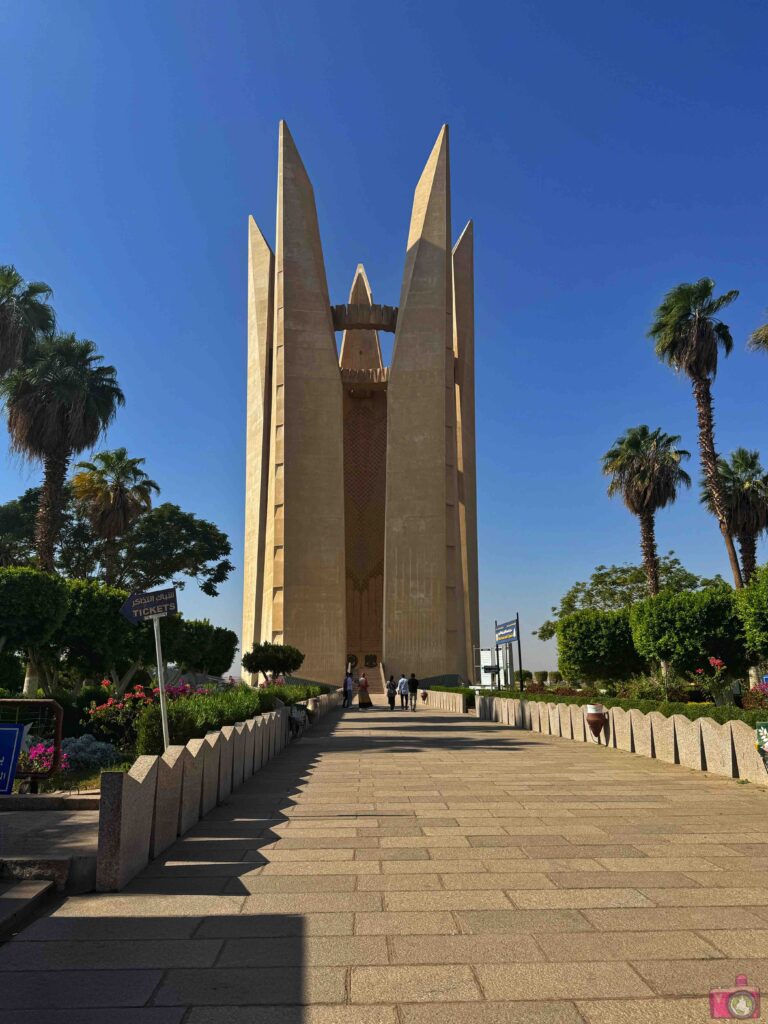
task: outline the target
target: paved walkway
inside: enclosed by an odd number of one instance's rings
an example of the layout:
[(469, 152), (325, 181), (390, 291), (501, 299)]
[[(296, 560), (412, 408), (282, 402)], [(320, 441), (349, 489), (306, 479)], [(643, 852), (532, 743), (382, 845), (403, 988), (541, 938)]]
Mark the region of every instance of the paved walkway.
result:
[(329, 718), (267, 767), (120, 894), (71, 898), (0, 949), (0, 1024), (45, 1020), (47, 1024), (468, 1024), (666, 1024), (708, 1021), (708, 989), (730, 986), (739, 972), (768, 991), (768, 792), (616, 752), (421, 709), (416, 713), (355, 710)]

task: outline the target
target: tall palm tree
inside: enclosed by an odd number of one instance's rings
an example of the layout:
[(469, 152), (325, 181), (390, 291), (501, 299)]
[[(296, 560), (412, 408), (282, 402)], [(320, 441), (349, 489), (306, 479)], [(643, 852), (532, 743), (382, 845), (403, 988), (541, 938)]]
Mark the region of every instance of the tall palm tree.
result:
[(690, 457), (690, 453), (677, 447), (680, 437), (666, 434), (659, 429), (652, 431), (645, 424), (627, 430), (602, 457), (603, 474), (612, 477), (608, 489), (609, 496), (620, 495), (629, 511), (639, 518), (641, 531), (641, 549), (649, 594), (653, 596), (659, 592), (658, 565), (655, 536), (655, 515), (657, 510), (674, 502), (680, 486), (690, 487), (690, 477), (682, 467), (681, 462)]
[(748, 349), (752, 351), (757, 351), (768, 352), (768, 322), (755, 329), (749, 337), (747, 345)]
[[(745, 585), (749, 583), (756, 565), (757, 538), (768, 528), (768, 476), (761, 465), (759, 452), (738, 448), (728, 460), (721, 457), (718, 461), (718, 474), (726, 504), (730, 532), (736, 539), (739, 545), (743, 580)], [(701, 501), (709, 510), (713, 511), (712, 497), (707, 481), (702, 480)]]
[(77, 463), (78, 472), (71, 481), (74, 497), (83, 504), (94, 531), (105, 543), (104, 557), (105, 583), (112, 585), (115, 577), (117, 541), (143, 513), (151, 508), (153, 494), (159, 493), (159, 487), (142, 468), (145, 458), (129, 458), (125, 447), (96, 454), (91, 462), (85, 461)]
[(0, 377), (21, 362), (29, 348), (37, 336), (52, 333), (55, 326), (55, 313), (48, 301), (52, 296), (52, 289), (43, 282), (26, 282), (13, 265), (0, 265)]
[(42, 338), (33, 344), (23, 364), (10, 371), (0, 382), (0, 396), (6, 407), (12, 449), (26, 458), (42, 462), (44, 471), (40, 502), (36, 519), (35, 542), (39, 567), (45, 571), (54, 571), (54, 549), (60, 531), (66, 474), (72, 457), (93, 446), (115, 417), (118, 407), (124, 405), (124, 395), (118, 384), (114, 367), (104, 366), (93, 342), (79, 339), (73, 334), (62, 334)]
[(736, 589), (743, 587), (743, 580), (728, 522), (727, 507), (717, 470), (718, 459), (714, 439), (713, 401), (710, 387), (716, 375), (720, 348), (726, 356), (732, 351), (733, 341), (729, 327), (716, 315), (738, 298), (736, 289), (714, 298), (714, 280), (703, 278), (694, 283), (682, 283), (668, 292), (656, 313), (648, 334), (655, 342), (656, 355), (675, 370), (686, 374), (691, 382), (698, 416), (700, 458), (704, 477), (711, 494), (712, 504), (726, 546)]

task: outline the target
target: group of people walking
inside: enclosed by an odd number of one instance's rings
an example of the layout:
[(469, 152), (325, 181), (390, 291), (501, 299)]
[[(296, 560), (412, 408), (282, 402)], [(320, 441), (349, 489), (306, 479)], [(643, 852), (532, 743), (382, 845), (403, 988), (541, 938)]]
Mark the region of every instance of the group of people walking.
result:
[(400, 709), (416, 711), (418, 687), (418, 680), (413, 672), (407, 679), (404, 672), (396, 683), (393, 675), (389, 676), (386, 686), (387, 697), (390, 710), (395, 710), (396, 694), (400, 696)]
[[(392, 674), (386, 684), (386, 695), (390, 710), (394, 710), (397, 696), (400, 695), (400, 709), (416, 711), (419, 682), (414, 672), (408, 677), (403, 673), (397, 682)], [(346, 708), (352, 706), (355, 690), (355, 682), (351, 671), (346, 671), (342, 687), (343, 697), (342, 706)], [(358, 701), (359, 707), (371, 707), (372, 703), (369, 692), (369, 685), (364, 672), (357, 681)], [(426, 692), (422, 692), (422, 700), (426, 700)]]

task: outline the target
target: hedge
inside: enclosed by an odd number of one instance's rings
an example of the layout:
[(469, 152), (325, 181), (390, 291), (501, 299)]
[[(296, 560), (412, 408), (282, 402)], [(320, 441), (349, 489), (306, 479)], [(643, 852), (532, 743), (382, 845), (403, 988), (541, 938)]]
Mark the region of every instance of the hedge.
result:
[[(285, 704), (293, 704), (321, 694), (325, 688), (318, 685), (289, 685), (267, 688), (255, 688), (244, 685), (196, 696), (179, 697), (167, 703), (170, 744), (185, 745), (189, 739), (203, 737), (207, 733), (272, 710), (277, 698)], [(162, 725), (159, 703), (146, 706), (139, 716), (136, 728), (137, 733), (136, 754), (161, 754), (163, 750)]]
[(682, 715), (693, 721), (706, 716), (722, 724), (732, 720), (741, 720), (753, 727), (760, 721), (768, 721), (768, 708), (760, 710), (743, 710), (732, 705), (718, 706), (711, 703), (693, 703), (645, 700), (636, 700), (598, 697), (594, 695), (581, 697), (520, 693), (520, 691), (494, 691), (490, 696), (496, 697), (521, 699), (546, 703), (559, 703), (582, 705), (598, 702), (606, 708), (616, 707), (627, 711), (635, 709), (643, 713), (658, 712), (667, 717), (678, 714)]

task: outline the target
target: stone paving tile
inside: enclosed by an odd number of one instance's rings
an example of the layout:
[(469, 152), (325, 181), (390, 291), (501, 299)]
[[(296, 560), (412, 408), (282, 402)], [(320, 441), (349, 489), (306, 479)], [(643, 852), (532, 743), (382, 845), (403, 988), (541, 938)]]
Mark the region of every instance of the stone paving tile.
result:
[(483, 1002), (475, 1003), (424, 1005), (412, 1004), (399, 1006), (400, 1019), (405, 1024), (444, 1024), (458, 1020), (463, 1024), (584, 1024), (584, 1019), (572, 1003), (560, 1002), (522, 1002), (516, 1003)]
[(724, 959), (708, 961), (701, 960), (657, 961), (636, 961), (632, 964), (636, 970), (653, 988), (659, 995), (680, 996), (698, 996), (714, 988), (725, 989), (733, 987), (735, 976), (745, 973), (749, 982), (764, 990), (768, 983), (768, 959), (755, 959), (741, 958), (730, 960)]
[(576, 909), (606, 907), (642, 907), (653, 906), (655, 901), (635, 889), (624, 889), (610, 888), (602, 889), (594, 888), (571, 891), (565, 890), (541, 890), (515, 891), (510, 893), (510, 898), (515, 906), (525, 909), (548, 908), (554, 909), (563, 908)]
[(686, 907), (678, 908), (656, 907), (651, 908), (583, 910), (584, 917), (597, 928), (604, 931), (653, 931), (697, 929), (735, 929), (740, 927), (760, 929), (763, 923), (755, 912), (739, 907)]
[(27, 1011), (54, 1008), (141, 1007), (148, 1001), (163, 976), (160, 970), (91, 970), (84, 960), (82, 969), (66, 971), (13, 971), (3, 975), (0, 996), (3, 1010), (19, 1009)]
[(499, 889), (492, 891), (485, 890), (455, 891), (395, 892), (385, 893), (383, 899), (385, 911), (451, 910), (507, 909), (512, 905), (509, 898)]
[(193, 1008), (185, 1019), (185, 1024), (399, 1024), (396, 1007), (392, 1006), (354, 1006), (335, 1004), (337, 1005), (290, 1007), (273, 1005), (260, 1007), (217, 1006)]
[[(392, 875), (373, 874), (358, 876), (357, 885), (358, 891), (393, 892), (420, 892), (426, 890), (438, 890), (451, 887), (443, 884), (439, 875), (433, 874), (406, 875), (402, 874)], [(455, 876), (447, 875), (446, 879), (467, 877), (462, 875)]]
[[(644, 872), (627, 872), (615, 871), (609, 872), (604, 870), (593, 872), (551, 872), (548, 876), (555, 885), (563, 889), (598, 888), (642, 888), (648, 885), (649, 876)], [(653, 887), (658, 888), (696, 888), (699, 884), (694, 877), (689, 877), (685, 874), (668, 872), (669, 873), (655, 873), (651, 876)], [(705, 879), (712, 880), (711, 872)]]
[(381, 912), (377, 913), (356, 913), (354, 929), (356, 935), (447, 935), (455, 933), (459, 930), (451, 913), (447, 912)]
[(493, 966), (479, 965), (475, 968), (478, 979), (485, 995), (489, 1000), (542, 999), (567, 999), (605, 997), (632, 997), (652, 995), (653, 991), (628, 964), (613, 962), (609, 964), (576, 962), (538, 963), (532, 971), (527, 965), (508, 964), (502, 972)]
[[(641, 959), (646, 960), (708, 959), (720, 957), (716, 942), (706, 941), (708, 936), (722, 934), (702, 932), (698, 935), (691, 931), (647, 932), (580, 933), (576, 942), (573, 935), (537, 934), (536, 941), (548, 960), (556, 961), (604, 961)], [(735, 933), (723, 933), (730, 936)]]
[(695, 999), (657, 999), (577, 1001), (576, 1007), (588, 1024), (703, 1024), (711, 1020), (708, 996)]
[(741, 906), (753, 908), (759, 906), (768, 906), (768, 889), (729, 888), (725, 887), (718, 888), (680, 889), (665, 889), (647, 888), (641, 886), (641, 891), (654, 903), (660, 906), (678, 907), (685, 906)]
[(404, 1002), (449, 1002), (478, 1000), (482, 996), (469, 966), (453, 965), (448, 966), (433, 966), (361, 967), (352, 969), (350, 995), (351, 1003)]
[(226, 942), (217, 963), (217, 967), (275, 967), (380, 965), (389, 964), (386, 936), (337, 936), (330, 942), (327, 937), (309, 937), (299, 944), (291, 937), (282, 938), (268, 937), (249, 939), (237, 938)]
[(354, 917), (352, 913), (329, 912), (323, 913), (309, 913), (293, 915), (279, 912), (271, 915), (247, 914), (223, 917), (210, 917), (204, 920), (195, 934), (195, 938), (237, 938), (297, 936), (349, 936), (353, 934)]
[(142, 942), (128, 939), (109, 941), (92, 939), (76, 942), (68, 940), (56, 941), (9, 943), (0, 946), (0, 1004), (7, 977), (3, 972), (24, 971), (59, 971), (88, 966), (91, 970), (142, 968), (147, 970), (186, 966), (203, 968), (213, 966), (222, 947), (222, 942), (218, 940), (188, 939), (184, 940), (146, 939), (146, 927)]
[(450, 890), (466, 890), (499, 889), (503, 890), (552, 889), (556, 887), (554, 882), (546, 875), (542, 873), (514, 873), (510, 864), (510, 870), (505, 873), (480, 871), (472, 874), (446, 874), (441, 876), (443, 888)]
[(391, 963), (406, 965), (429, 964), (465, 964), (475, 962), (502, 964), (513, 962), (535, 962), (544, 960), (539, 940), (527, 935), (516, 935), (513, 942), (500, 942), (497, 936), (477, 935), (444, 935), (436, 937), (420, 936), (393, 936), (391, 940)]
[(150, 935), (152, 939), (173, 940), (190, 938), (201, 923), (202, 918), (190, 917), (149, 918), (145, 917), (67, 917), (58, 915), (39, 918), (14, 937), (13, 945), (0, 946), (0, 954), (19, 943), (48, 941), (87, 942), (108, 940), (144, 940)]
[(373, 911), (381, 909), (381, 897), (376, 893), (344, 892), (311, 893), (303, 892), (282, 892), (246, 896), (242, 913), (255, 914), (299, 914), (315, 912)]
[(249, 968), (217, 968), (205, 971), (185, 970), (170, 970), (163, 975), (162, 983), (154, 996), (154, 1005), (228, 1005), (267, 1004), (340, 1003), (346, 1001), (345, 968), (281, 967)]
[[(107, 1021), (111, 1024), (181, 1024), (186, 1008), (173, 1008), (133, 1007), (129, 1009), (114, 1007), (105, 1007), (97, 1009), (55, 1009), (45, 1008), (45, 1024), (103, 1024)], [(32, 1016), (28, 1010), (13, 1010), (5, 1011), (0, 1008), (0, 1024), (30, 1024)]]
[(577, 910), (498, 910), (496, 911), (476, 911), (458, 912), (456, 916), (463, 932), (472, 934), (528, 932), (532, 933), (553, 931), (572, 932), (593, 931), (593, 925)]
[(726, 930), (710, 931), (703, 930), (698, 933), (726, 956), (735, 957), (752, 957), (757, 952), (765, 952), (768, 948), (768, 929), (741, 929), (730, 931)]

